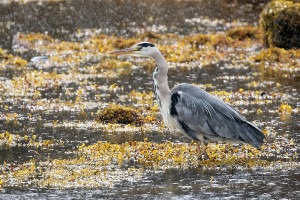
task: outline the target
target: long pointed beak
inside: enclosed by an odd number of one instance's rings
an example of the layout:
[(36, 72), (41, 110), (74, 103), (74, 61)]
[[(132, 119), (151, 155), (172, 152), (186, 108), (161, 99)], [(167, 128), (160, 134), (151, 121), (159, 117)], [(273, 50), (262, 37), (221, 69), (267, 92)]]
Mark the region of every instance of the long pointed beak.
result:
[(129, 48), (125, 48), (127, 49), (118, 50), (113, 52), (108, 53), (108, 54), (115, 55), (129, 54), (133, 53), (133, 49)]

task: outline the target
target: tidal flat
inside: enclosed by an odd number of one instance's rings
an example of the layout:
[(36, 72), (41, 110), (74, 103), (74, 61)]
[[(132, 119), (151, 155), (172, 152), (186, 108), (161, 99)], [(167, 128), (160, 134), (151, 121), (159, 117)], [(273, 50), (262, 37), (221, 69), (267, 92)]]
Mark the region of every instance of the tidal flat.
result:
[[(8, 1), (0, 3), (0, 19), (1, 37), (0, 50), (0, 198), (31, 199), (75, 199), (135, 199), (139, 198), (163, 199), (226, 198), (230, 199), (251, 198), (263, 198), (268, 199), (281, 198), (292, 199), (300, 195), (299, 154), (299, 93), (300, 49), (265, 48), (262, 39), (262, 32), (257, 22), (264, 3), (254, 4), (236, 1), (232, 4), (219, 1), (194, 1), (188, 2), (162, 0), (152, 4), (148, 1), (126, 1)], [(142, 41), (149, 41), (156, 45), (167, 59), (169, 66), (169, 87), (184, 82), (193, 84), (216, 96), (232, 106), (250, 121), (262, 129), (267, 138), (266, 143), (259, 150), (247, 145), (233, 145), (218, 143), (207, 145), (209, 160), (198, 160), (195, 142), (171, 131), (164, 125), (153, 90), (152, 77), (155, 65), (151, 59), (108, 56), (108, 52), (131, 46)], [(133, 6), (139, 9), (135, 12), (129, 10)], [(26, 21), (20, 18), (26, 14)], [(224, 11), (213, 12), (217, 8)]]

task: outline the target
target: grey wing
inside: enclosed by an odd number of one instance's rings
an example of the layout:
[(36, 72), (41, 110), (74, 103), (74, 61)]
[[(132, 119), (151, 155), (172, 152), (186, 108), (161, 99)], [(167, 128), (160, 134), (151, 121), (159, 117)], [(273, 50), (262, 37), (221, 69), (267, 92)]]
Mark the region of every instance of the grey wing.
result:
[(231, 107), (221, 100), (195, 86), (187, 84), (181, 84), (172, 89), (170, 112), (172, 116), (176, 118), (184, 131), (194, 139), (199, 138), (199, 134), (203, 134), (204, 136), (209, 136), (225, 138), (242, 141), (248, 143), (258, 149), (265, 138), (263, 133), (254, 125), (247, 121), (247, 120)]

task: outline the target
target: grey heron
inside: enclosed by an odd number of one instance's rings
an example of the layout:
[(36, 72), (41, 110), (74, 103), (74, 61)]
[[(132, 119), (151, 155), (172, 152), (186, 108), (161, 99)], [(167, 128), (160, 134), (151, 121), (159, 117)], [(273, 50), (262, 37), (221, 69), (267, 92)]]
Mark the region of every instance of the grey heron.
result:
[(233, 143), (247, 143), (256, 148), (260, 148), (262, 143), (264, 142), (265, 136), (259, 128), (248, 121), (234, 109), (223, 101), (194, 85), (184, 83), (177, 85), (171, 90), (169, 89), (168, 82), (168, 64), (164, 57), (156, 46), (149, 42), (141, 42), (129, 48), (112, 52), (108, 54), (114, 55), (129, 54), (129, 55), (149, 57), (153, 59), (156, 63), (156, 68), (153, 74), (153, 80), (155, 92), (164, 122), (170, 129), (177, 129), (185, 135), (196, 141), (197, 141), (197, 148), (200, 154), (199, 142), (203, 149), (204, 156), (207, 157), (204, 143), (223, 141)]

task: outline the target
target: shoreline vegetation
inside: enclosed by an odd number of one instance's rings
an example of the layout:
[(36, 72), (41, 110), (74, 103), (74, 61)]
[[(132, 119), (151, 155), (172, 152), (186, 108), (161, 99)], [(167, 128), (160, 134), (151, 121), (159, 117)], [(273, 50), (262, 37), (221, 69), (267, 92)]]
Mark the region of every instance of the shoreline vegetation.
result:
[[(247, 26), (231, 29), (223, 33), (185, 36), (170, 34), (145, 33), (133, 38), (124, 38), (93, 33), (89, 30), (78, 30), (76, 34), (89, 36), (79, 42), (73, 42), (61, 41), (40, 33), (20, 34), (14, 39), (17, 45), (16, 52), (29, 50), (37, 52), (43, 56), (47, 56), (46, 60), (39, 60), (33, 64), (16, 55), (8, 54), (1, 48), (0, 55), (1, 59), (0, 66), (1, 73), (12, 71), (19, 74), (10, 79), (0, 82), (1, 94), (1, 108), (6, 112), (1, 114), (1, 120), (9, 126), (20, 126), (25, 121), (45, 122), (44, 118), (46, 114), (51, 115), (62, 114), (70, 116), (73, 110), (78, 119), (74, 121), (58, 120), (43, 125), (53, 127), (80, 127), (100, 129), (117, 134), (124, 132), (135, 134), (149, 131), (158, 125), (161, 132), (167, 131), (158, 119), (159, 110), (153, 101), (154, 96), (152, 92), (148, 93), (133, 92), (118, 97), (125, 102), (133, 102), (135, 106), (126, 107), (101, 101), (101, 93), (96, 91), (108, 91), (113, 94), (125, 89), (115, 84), (104, 87), (93, 83), (88, 80), (97, 77), (114, 78), (130, 71), (139, 65), (153, 69), (151, 61), (133, 64), (125, 60), (119, 61), (104, 54), (109, 51), (130, 46), (138, 41), (145, 40), (150, 41), (158, 45), (172, 67), (185, 69), (199, 67), (203, 68), (219, 62), (226, 62), (233, 66), (265, 67), (261, 73), (274, 74), (289, 77), (299, 71), (299, 50), (286, 50), (278, 48), (262, 48), (262, 34), (258, 27)], [(33, 159), (9, 169), (6, 163), (1, 164), (1, 188), (14, 185), (18, 187), (88, 187), (101, 187), (99, 180), (108, 180), (107, 185), (115, 183), (108, 178), (113, 176), (109, 170), (99, 171), (87, 168), (81, 169), (78, 173), (71, 175), (68, 166), (72, 166), (76, 169), (83, 165), (93, 167), (97, 163), (106, 168), (112, 165), (120, 166), (133, 158), (136, 167), (128, 169), (122, 172), (122, 176), (142, 176), (147, 170), (147, 166), (155, 167), (159, 169), (169, 168), (202, 167), (210, 169), (222, 167), (229, 168), (236, 166), (247, 169), (260, 168), (295, 168), (299, 167), (297, 152), (292, 150), (281, 155), (282, 149), (295, 149), (294, 140), (286, 136), (280, 140), (276, 139), (276, 129), (273, 140), (269, 129), (264, 131), (270, 141), (259, 150), (247, 146), (235, 147), (218, 144), (208, 145), (210, 160), (197, 162), (194, 143), (186, 143), (178, 144), (171, 142), (162, 143), (152, 142), (127, 142), (123, 144), (116, 144), (101, 142), (89, 146), (79, 145), (75, 151), (70, 153), (78, 156), (73, 159), (57, 159), (53, 160)], [(53, 148), (64, 146), (64, 141), (43, 140), (38, 133), (22, 135), (5, 132), (0, 135), (1, 148), (18, 147), (34, 148), (38, 152), (44, 149)], [(248, 91), (241, 89), (232, 93), (224, 91), (210, 91), (215, 95), (233, 105), (239, 105), (248, 104), (249, 99), (253, 105), (271, 104), (280, 97), (289, 95), (282, 93), (267, 94), (265, 98), (261, 98), (262, 91)], [(12, 106), (22, 102), (25, 98), (31, 110), (27, 116), (22, 113), (10, 113)], [(299, 112), (299, 108), (293, 108), (283, 102), (281, 106), (271, 111), (263, 111), (287, 115)], [(65, 95), (46, 101), (45, 96), (48, 91)], [(77, 89), (72, 91), (66, 89), (65, 84), (77, 84)], [(85, 101), (91, 93), (99, 93), (94, 95), (97, 101)], [(263, 83), (249, 81), (250, 88), (254, 88)], [(81, 176), (89, 177), (92, 173), (96, 177), (92, 181)], [(268, 161), (268, 157), (277, 157), (276, 161)], [(10, 98), (15, 103), (9, 104), (5, 99)], [(276, 82), (273, 87), (280, 87), (280, 82)], [(26, 180), (32, 180), (30, 184), (26, 186)], [(262, 110), (258, 109), (256, 114), (261, 114)], [(213, 87), (208, 84), (200, 87)]]

